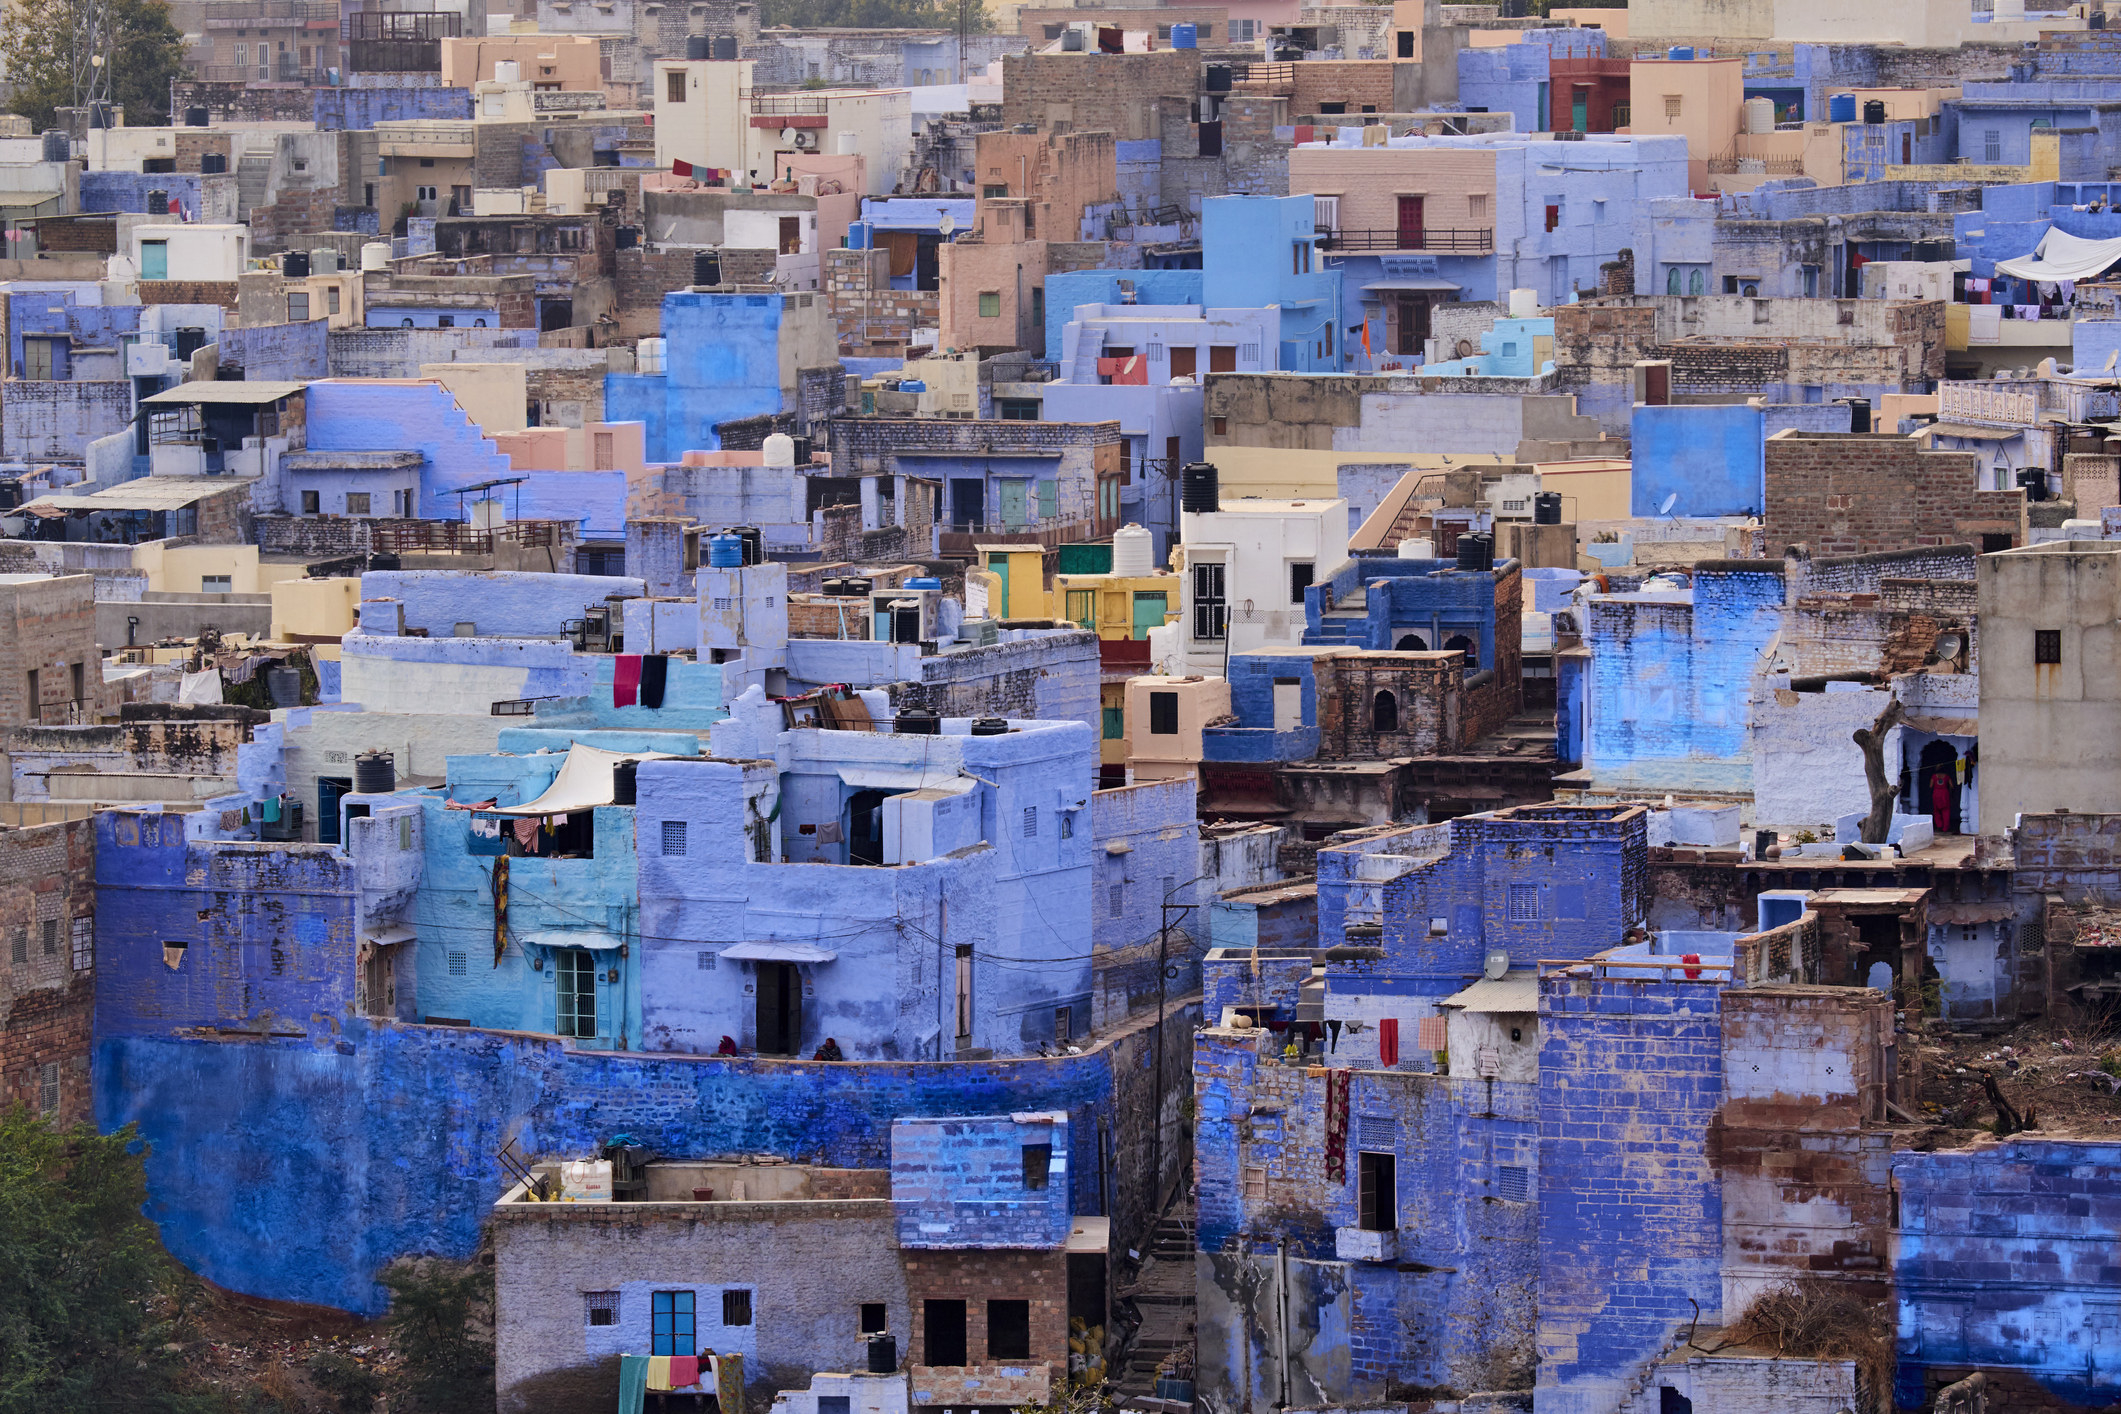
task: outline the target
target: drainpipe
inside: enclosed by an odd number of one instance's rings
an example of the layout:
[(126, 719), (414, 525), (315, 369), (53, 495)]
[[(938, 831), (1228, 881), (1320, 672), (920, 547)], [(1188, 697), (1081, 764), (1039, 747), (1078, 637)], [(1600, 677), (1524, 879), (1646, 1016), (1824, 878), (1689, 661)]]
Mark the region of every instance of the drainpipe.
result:
[(1287, 1408), (1289, 1402), (1288, 1279), (1288, 1264), (1286, 1244), (1284, 1240), (1277, 1243), (1276, 1322), (1279, 1345), (1277, 1409)]

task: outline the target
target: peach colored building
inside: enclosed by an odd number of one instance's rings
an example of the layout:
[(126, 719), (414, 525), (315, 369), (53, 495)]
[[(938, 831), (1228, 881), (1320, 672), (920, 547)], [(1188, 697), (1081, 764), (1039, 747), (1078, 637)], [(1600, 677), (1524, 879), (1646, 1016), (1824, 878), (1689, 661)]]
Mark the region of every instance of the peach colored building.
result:
[(1231, 697), (1229, 681), (1219, 676), (1140, 675), (1128, 679), (1125, 690), (1125, 758), (1131, 783), (1195, 776), (1203, 754), (1204, 727), (1231, 714)]
[(1699, 58), (1690, 60), (1636, 59), (1630, 67), (1631, 111), (1630, 132), (1635, 135), (1680, 135), (1687, 139), (1690, 191), (1708, 193), (1710, 162), (1734, 159), (1742, 121), (1744, 59)]
[(1336, 233), (1369, 232), (1403, 234), (1410, 243), (1393, 248), (1424, 250), (1444, 232), (1489, 231), (1495, 227), (1497, 186), (1495, 149), (1479, 147), (1333, 147), (1321, 145), (1298, 145), (1289, 152), (1289, 192), (1332, 198), (1329, 227)]
[(1094, 221), (1098, 207), (1117, 202), (1115, 140), (1105, 132), (1054, 134), (999, 131), (981, 134), (976, 143), (977, 205), (973, 232), (938, 248), (939, 343), (943, 348), (1040, 347), (1044, 338), (1044, 282), (1050, 267), (1048, 241), (1081, 241), (1086, 218)]
[(598, 39), (589, 35), (531, 34), (455, 38), (442, 40), (442, 85), (469, 88), (479, 82), (496, 80), (495, 64), (512, 61), (518, 65), (517, 79), (530, 84), (534, 91), (600, 92), (606, 87)]

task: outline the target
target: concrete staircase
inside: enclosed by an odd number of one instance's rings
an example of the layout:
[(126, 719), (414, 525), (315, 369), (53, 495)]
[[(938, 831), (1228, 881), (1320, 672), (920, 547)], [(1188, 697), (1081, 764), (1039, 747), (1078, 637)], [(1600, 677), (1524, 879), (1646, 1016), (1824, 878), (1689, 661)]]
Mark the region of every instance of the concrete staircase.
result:
[(1333, 608), (1322, 615), (1317, 630), (1307, 628), (1302, 641), (1306, 646), (1360, 646), (1361, 634), (1367, 619), (1366, 595), (1368, 589), (1364, 586), (1352, 591), (1347, 597), (1337, 600)]
[(238, 196), (237, 221), (249, 222), (253, 208), (265, 204), (269, 186), (272, 158), (268, 155), (244, 155), (239, 157), (237, 164)]
[(1197, 1249), (1194, 1221), (1190, 1213), (1167, 1213), (1156, 1225), (1138, 1282), (1120, 1293), (1134, 1301), (1142, 1323), (1120, 1358), (1115, 1386), (1123, 1396), (1153, 1397), (1158, 1371), (1166, 1359), (1179, 1350), (1192, 1351), (1195, 1337), (1195, 1265)]

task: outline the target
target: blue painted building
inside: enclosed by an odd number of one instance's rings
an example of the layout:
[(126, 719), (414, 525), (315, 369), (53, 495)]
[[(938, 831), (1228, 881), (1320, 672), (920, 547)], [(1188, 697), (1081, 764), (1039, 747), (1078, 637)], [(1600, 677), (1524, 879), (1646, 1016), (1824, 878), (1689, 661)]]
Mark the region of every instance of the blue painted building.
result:
[(1085, 270), (1052, 272), (1046, 278), (1045, 358), (1058, 363), (1064, 356), (1066, 326), (1077, 318), (1076, 309), (1086, 305), (1119, 306), (1134, 304), (1153, 306), (1202, 305), (1204, 273), (1199, 270)]
[[(1716, 405), (1634, 405), (1629, 426), (1633, 470), (1630, 511), (1635, 517), (1757, 515), (1764, 509), (1764, 439), (1767, 434), (1762, 408), (1748, 404)], [(1842, 405), (1842, 431), (1848, 430), (1846, 405)]]
[(1550, 353), (1554, 334), (1554, 322), (1551, 316), (1522, 319), (1512, 318), (1498, 319), (1493, 327), (1480, 334), (1481, 352), (1466, 358), (1424, 365), (1423, 374), (1443, 376), (1535, 378), (1554, 369), (1553, 359), (1539, 356), (1543, 346)]
[(890, 1128), (891, 1190), (896, 1209), (898, 1245), (907, 1251), (1009, 1248), (1059, 1248), (1068, 1240), (1073, 1214), (1069, 1179), (1070, 1127), (1065, 1110), (989, 1116), (952, 1116), (896, 1120)]
[(1210, 308), (1275, 307), (1280, 309), (1279, 354), (1273, 366), (1283, 371), (1337, 371), (1344, 365), (1340, 334), (1341, 282), (1323, 259), (1315, 224), (1316, 201), (1307, 195), (1283, 197), (1230, 196), (1210, 198), (1202, 203), (1202, 303)]
[(470, 120), (474, 115), (470, 89), (411, 86), (407, 87), (328, 87), (316, 89), (314, 120), (317, 131), (354, 131), (373, 129), (378, 122), (443, 119)]
[[(98, 349), (116, 353), (122, 337), (139, 329), (143, 309), (137, 305), (105, 305), (82, 298), (100, 293), (92, 286), (85, 290), (61, 286), (39, 286), (13, 282), (6, 287), (8, 358), (13, 377), (65, 381), (73, 379), (76, 350)], [(110, 378), (123, 376), (123, 369), (113, 367), (90, 376)], [(43, 340), (39, 349), (25, 350), (25, 340)], [(34, 364), (24, 362), (28, 351), (37, 354)]]
[(720, 450), (719, 424), (782, 412), (792, 405), (797, 369), (827, 365), (835, 359), (829, 313), (821, 296), (806, 294), (673, 291), (663, 297), (661, 332), (668, 345), (667, 373), (608, 373), (605, 384), (605, 420), (644, 422), (647, 461), (677, 462), (687, 450)]
[(1517, 42), (1497, 47), (1464, 47), (1457, 52), (1458, 100), (1470, 111), (1507, 112), (1512, 115), (1514, 131), (1526, 134), (1550, 131), (1550, 63), (1555, 58), (1604, 58), (1607, 53), (1606, 34), (1601, 27), (1549, 27), (1526, 30)]

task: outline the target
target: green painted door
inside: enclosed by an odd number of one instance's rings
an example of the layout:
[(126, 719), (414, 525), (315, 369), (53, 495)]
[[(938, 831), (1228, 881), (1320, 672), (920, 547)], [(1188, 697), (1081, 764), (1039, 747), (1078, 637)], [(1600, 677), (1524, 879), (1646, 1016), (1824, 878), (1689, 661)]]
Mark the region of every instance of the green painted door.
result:
[(138, 278), (145, 280), (166, 280), (168, 276), (168, 257), (167, 242), (160, 240), (142, 241), (140, 268)]
[(1167, 606), (1167, 596), (1165, 592), (1137, 592), (1133, 597), (1131, 638), (1138, 640), (1146, 639), (1149, 629), (1160, 627), (1166, 622)]
[(997, 483), (1001, 521), (1006, 529), (1021, 529), (1027, 524), (1027, 482), (1022, 479), (1000, 479)]
[(1004, 557), (996, 557), (990, 561), (988, 567), (999, 579), (999, 600), (989, 606), (989, 616), (996, 619), (1011, 617), (1009, 610), (1010, 573), (1008, 560)]

